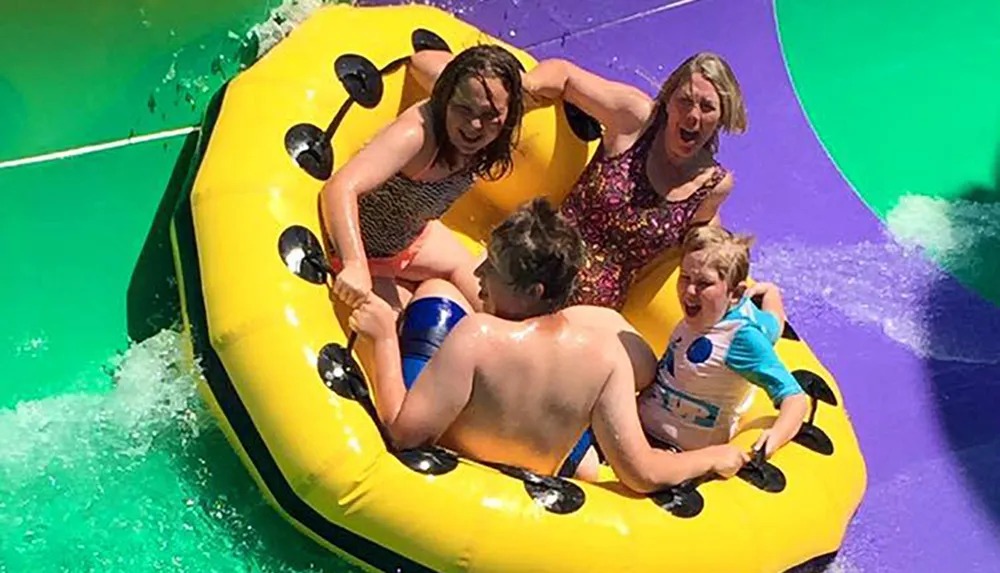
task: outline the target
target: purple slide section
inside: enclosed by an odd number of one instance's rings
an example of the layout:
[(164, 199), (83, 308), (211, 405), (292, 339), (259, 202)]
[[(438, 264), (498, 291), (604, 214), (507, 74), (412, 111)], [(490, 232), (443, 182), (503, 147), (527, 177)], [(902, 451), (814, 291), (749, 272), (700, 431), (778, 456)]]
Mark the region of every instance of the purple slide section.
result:
[[(1000, 311), (962, 288), (921, 257), (901, 254), (899, 249), (875, 248), (874, 257), (886, 257), (882, 264), (860, 264), (857, 270), (860, 283), (897, 288), (895, 281), (921, 281), (914, 304), (931, 307), (919, 320), (934, 347), (955, 347), (964, 358), (927, 358), (884, 333), (882, 325), (847, 315), (840, 306), (796, 290), (794, 277), (783, 276), (792, 322), (840, 383), (868, 464), (870, 487), (846, 540), (837, 570), (848, 572), (933, 572), (1000, 571), (1000, 494), (992, 491), (1000, 472), (1000, 341)], [(754, 232), (763, 253), (792, 244), (802, 252), (820, 257), (829, 252), (866, 254), (865, 246), (889, 243), (883, 226), (843, 178), (815, 136), (794, 93), (782, 54), (771, 0), (454, 0), (435, 3), (487, 32), (530, 51), (537, 58), (564, 57), (606, 77), (630, 83), (653, 94), (675, 65), (696, 51), (716, 51), (731, 63), (743, 88), (750, 114), (750, 132), (740, 137), (723, 137), (720, 159), (736, 175), (736, 190), (722, 211), (725, 224), (735, 230)]]

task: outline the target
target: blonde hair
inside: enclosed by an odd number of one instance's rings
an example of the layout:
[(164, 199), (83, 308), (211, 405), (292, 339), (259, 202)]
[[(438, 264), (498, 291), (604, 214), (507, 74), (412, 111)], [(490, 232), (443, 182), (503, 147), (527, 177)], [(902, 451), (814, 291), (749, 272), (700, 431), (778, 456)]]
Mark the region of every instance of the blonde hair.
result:
[(739, 284), (747, 279), (749, 275), (750, 257), (750, 248), (755, 240), (752, 235), (735, 234), (719, 226), (702, 225), (692, 228), (686, 235), (682, 244), (682, 256), (701, 251), (706, 251), (705, 263), (719, 274), (720, 278), (726, 282), (730, 291), (735, 290)]
[(718, 129), (706, 145), (713, 154), (719, 150), (719, 129), (728, 133), (741, 134), (747, 130), (748, 118), (741, 88), (729, 64), (720, 56), (711, 52), (699, 52), (681, 63), (670, 75), (662, 85), (655, 101), (656, 111), (652, 117), (656, 117), (660, 111), (665, 111), (668, 101), (682, 84), (690, 80), (694, 74), (699, 74), (713, 85), (720, 97), (721, 111)]

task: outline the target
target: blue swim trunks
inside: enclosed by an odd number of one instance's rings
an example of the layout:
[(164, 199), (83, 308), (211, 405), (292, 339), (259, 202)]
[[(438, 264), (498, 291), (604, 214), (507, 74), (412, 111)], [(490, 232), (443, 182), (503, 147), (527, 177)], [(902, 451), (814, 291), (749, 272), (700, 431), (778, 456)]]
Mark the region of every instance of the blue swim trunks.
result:
[(559, 477), (572, 478), (575, 474), (577, 469), (589, 448), (596, 445), (596, 440), (592, 428), (588, 427), (584, 432), (571, 452), (564, 462), (557, 474)]
[(404, 310), (399, 330), (399, 338), (404, 382), (408, 391), (433, 355), (439, 348), (448, 334), (467, 313), (462, 307), (452, 300), (440, 297), (429, 297), (414, 301)]

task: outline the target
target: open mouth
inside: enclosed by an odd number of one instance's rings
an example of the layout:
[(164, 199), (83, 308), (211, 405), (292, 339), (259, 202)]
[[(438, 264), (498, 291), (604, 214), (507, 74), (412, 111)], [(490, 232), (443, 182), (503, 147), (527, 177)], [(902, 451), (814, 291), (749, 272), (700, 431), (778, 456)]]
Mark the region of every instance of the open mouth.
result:
[(681, 140), (685, 143), (689, 144), (693, 143), (697, 140), (699, 133), (698, 131), (687, 130), (683, 128), (679, 128), (679, 132)]
[(473, 147), (479, 145), (483, 138), (483, 133), (478, 133), (471, 136), (467, 133), (460, 129), (458, 132), (461, 140), (464, 145), (468, 147)]
[(686, 318), (693, 318), (698, 315), (701, 309), (701, 305), (696, 303), (684, 302), (682, 305)]

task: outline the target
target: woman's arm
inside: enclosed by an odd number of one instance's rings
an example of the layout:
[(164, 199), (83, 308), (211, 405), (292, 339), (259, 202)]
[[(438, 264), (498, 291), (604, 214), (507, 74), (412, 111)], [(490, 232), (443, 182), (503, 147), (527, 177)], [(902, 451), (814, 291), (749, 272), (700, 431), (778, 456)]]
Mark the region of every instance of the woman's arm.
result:
[(446, 51), (436, 50), (423, 50), (411, 56), (408, 69), (420, 86), (430, 93), (439, 76), (447, 64), (454, 58), (454, 54)]
[(550, 59), (541, 62), (524, 77), (524, 89), (534, 98), (544, 100), (564, 99), (580, 108), (600, 122), (608, 132), (609, 136), (637, 134), (645, 125), (653, 109), (653, 101), (648, 95), (633, 86), (608, 80), (586, 70), (566, 60)]
[(734, 186), (734, 179), (731, 172), (728, 172), (715, 188), (711, 191), (698, 208), (692, 218), (692, 225), (704, 224), (717, 226), (721, 226), (721, 216), (720, 212), (721, 206), (730, 194)]

